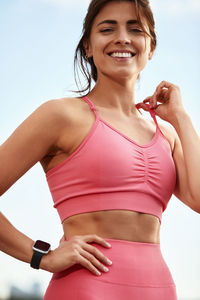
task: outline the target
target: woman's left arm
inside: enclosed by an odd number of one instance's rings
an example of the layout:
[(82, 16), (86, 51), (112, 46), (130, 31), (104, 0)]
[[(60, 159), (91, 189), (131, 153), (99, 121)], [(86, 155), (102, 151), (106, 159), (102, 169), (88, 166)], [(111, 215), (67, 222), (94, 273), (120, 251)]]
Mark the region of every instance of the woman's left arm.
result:
[(176, 119), (173, 124), (172, 124), (174, 128), (173, 132), (175, 140), (175, 144), (173, 152), (173, 158), (176, 166), (177, 174), (177, 179), (176, 186), (174, 191), (174, 195), (180, 200), (187, 205), (196, 212), (200, 213), (200, 138), (194, 128), (191, 120), (188, 114), (183, 112), (177, 115)]
[[(171, 128), (175, 143), (173, 153), (173, 157), (176, 168), (177, 176), (177, 180), (174, 195), (193, 210), (200, 213), (200, 138), (197, 133), (188, 114), (183, 107), (182, 102), (180, 89), (178, 86), (166, 81), (162, 81), (158, 86), (153, 96), (146, 98), (142, 103), (148, 102), (157, 115), (162, 119), (170, 123), (173, 127)], [(146, 110), (141, 103), (140, 106)], [(161, 105), (157, 103), (161, 101)]]

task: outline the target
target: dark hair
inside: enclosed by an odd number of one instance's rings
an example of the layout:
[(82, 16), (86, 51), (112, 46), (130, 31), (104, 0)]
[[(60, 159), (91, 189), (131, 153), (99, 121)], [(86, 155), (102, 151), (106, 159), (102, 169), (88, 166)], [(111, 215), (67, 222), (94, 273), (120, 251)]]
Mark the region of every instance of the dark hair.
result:
[[(136, 10), (136, 14), (139, 24), (143, 30), (151, 39), (151, 49), (154, 50), (157, 44), (157, 39), (155, 31), (155, 23), (152, 11), (148, 0), (92, 0), (88, 8), (87, 14), (84, 20), (82, 34), (82, 36), (77, 47), (75, 51), (74, 62), (74, 69), (75, 81), (78, 88), (79, 86), (76, 74), (78, 75), (78, 79), (81, 84), (78, 72), (79, 69), (85, 77), (87, 81), (87, 85), (83, 89), (73, 92), (78, 93), (82, 93), (87, 91), (91, 92), (91, 88), (92, 78), (96, 83), (97, 79), (97, 70), (92, 57), (90, 58), (87, 57), (84, 45), (84, 42), (89, 40), (92, 27), (95, 19), (98, 14), (103, 8), (106, 5), (110, 2), (131, 2), (135, 4)], [(146, 30), (143, 25), (141, 20), (141, 16), (144, 16), (148, 25), (150, 34)]]

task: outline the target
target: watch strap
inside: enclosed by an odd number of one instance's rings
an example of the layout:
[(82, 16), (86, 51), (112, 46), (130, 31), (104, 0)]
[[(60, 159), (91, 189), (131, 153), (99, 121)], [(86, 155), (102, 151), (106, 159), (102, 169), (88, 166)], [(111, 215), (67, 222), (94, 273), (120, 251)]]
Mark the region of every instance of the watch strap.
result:
[(35, 250), (32, 251), (34, 251), (33, 254), (32, 259), (30, 264), (32, 268), (37, 269), (39, 269), (40, 262), (42, 258), (44, 255), (45, 254)]

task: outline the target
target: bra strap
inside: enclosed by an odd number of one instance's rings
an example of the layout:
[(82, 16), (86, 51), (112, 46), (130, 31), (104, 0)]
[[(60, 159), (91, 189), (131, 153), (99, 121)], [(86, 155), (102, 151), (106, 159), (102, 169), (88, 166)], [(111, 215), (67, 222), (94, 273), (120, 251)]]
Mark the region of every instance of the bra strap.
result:
[[(80, 98), (86, 101), (84, 102), (87, 102), (91, 109), (92, 110), (93, 110), (97, 118), (98, 116), (98, 112), (96, 107), (93, 103), (87, 96), (84, 96)], [(144, 103), (151, 115), (151, 116), (153, 119), (157, 127), (159, 128), (157, 121), (155, 112), (151, 109), (150, 110), (150, 105), (146, 103)], [(137, 104), (136, 107), (137, 109)]]
[(153, 119), (157, 127), (159, 128), (156, 117), (155, 111), (151, 109), (150, 110), (150, 105), (146, 103), (144, 103), (151, 115), (151, 116)]
[(87, 96), (84, 96), (80, 98), (82, 99), (86, 102), (87, 102), (90, 107), (93, 112), (94, 110), (94, 112), (97, 118), (98, 116), (98, 114), (97, 109), (95, 105), (93, 103)]

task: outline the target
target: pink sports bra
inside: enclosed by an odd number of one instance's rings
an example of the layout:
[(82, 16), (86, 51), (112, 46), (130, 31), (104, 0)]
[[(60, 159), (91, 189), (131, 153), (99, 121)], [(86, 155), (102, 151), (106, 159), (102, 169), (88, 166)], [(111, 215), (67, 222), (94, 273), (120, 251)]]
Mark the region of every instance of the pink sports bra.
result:
[(140, 145), (135, 142), (114, 128), (105, 121), (100, 118), (96, 108), (87, 96), (81, 98), (86, 101), (96, 116), (95, 122), (86, 137), (75, 151), (62, 162), (48, 171), (46, 176), (50, 191), (54, 202), (54, 206), (57, 210), (60, 216), (62, 222), (70, 216), (83, 213), (106, 210), (126, 210), (142, 212), (153, 215), (159, 218), (161, 224), (162, 214), (166, 208), (174, 190), (176, 181), (176, 172), (169, 142), (162, 133), (159, 127), (155, 116), (155, 112), (146, 104), (149, 111), (156, 124), (156, 132), (153, 138), (148, 144)]

